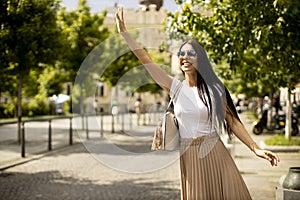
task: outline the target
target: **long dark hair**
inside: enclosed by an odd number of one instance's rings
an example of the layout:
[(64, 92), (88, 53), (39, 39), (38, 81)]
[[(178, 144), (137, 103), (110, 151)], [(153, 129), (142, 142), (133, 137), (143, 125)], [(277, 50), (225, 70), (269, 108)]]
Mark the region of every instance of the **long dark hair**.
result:
[[(233, 117), (237, 119), (241, 122), (235, 107), (232, 99), (228, 90), (217, 76), (214, 71), (211, 65), (208, 57), (206, 52), (197, 39), (191, 39), (186, 41), (180, 46), (179, 51), (180, 51), (182, 47), (186, 44), (190, 44), (196, 52), (198, 64), (197, 69), (197, 85), (198, 93), (200, 98), (208, 109), (210, 124), (215, 125), (218, 129), (225, 130), (231, 137), (232, 133), (225, 119), (226, 113)], [(183, 71), (181, 72), (185, 75)], [(218, 132), (223, 132), (222, 130)]]

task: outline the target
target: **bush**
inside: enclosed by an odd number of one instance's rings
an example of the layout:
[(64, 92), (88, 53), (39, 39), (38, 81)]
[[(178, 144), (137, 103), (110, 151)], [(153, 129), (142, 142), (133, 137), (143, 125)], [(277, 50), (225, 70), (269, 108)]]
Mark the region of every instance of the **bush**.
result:
[(51, 113), (51, 107), (48, 102), (47, 99), (44, 99), (40, 98), (42, 99), (34, 99), (28, 103), (28, 105), (24, 107), (26, 109), (23, 109), (28, 111), (24, 113), (25, 116), (25, 113), (30, 117), (40, 115), (47, 115)]
[(15, 106), (12, 104), (0, 104), (0, 118), (11, 118), (15, 116)]
[(288, 146), (300, 146), (300, 138), (297, 138), (293, 137), (289, 140), (286, 139), (284, 135), (276, 135), (270, 138), (265, 140), (265, 142), (267, 145), (271, 145)]

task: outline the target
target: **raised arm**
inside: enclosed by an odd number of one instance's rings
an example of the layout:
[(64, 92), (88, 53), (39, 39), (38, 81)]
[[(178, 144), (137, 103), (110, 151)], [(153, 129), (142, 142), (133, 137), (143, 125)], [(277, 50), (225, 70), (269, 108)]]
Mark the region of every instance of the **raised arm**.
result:
[(244, 126), (239, 120), (227, 113), (226, 116), (226, 120), (230, 128), (233, 132), (236, 137), (238, 138), (259, 157), (263, 158), (267, 160), (271, 163), (272, 166), (277, 166), (278, 162), (280, 161), (277, 155), (270, 151), (265, 150), (260, 148), (254, 141), (251, 137), (247, 130), (246, 130)]
[(151, 76), (157, 84), (158, 84), (165, 90), (166, 90), (169, 94), (172, 81), (172, 79), (165, 71), (161, 69), (159, 65), (154, 62), (149, 55), (130, 35), (127, 31), (125, 24), (123, 13), (123, 8), (118, 8), (118, 10), (115, 15), (117, 25), (119, 33), (120, 33), (132, 51), (145, 67)]

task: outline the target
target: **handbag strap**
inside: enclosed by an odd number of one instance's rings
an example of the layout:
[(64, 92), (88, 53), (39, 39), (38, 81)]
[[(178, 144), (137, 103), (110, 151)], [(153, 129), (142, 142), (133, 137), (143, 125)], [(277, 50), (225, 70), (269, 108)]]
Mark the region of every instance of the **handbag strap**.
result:
[(177, 101), (176, 100), (178, 96), (179, 91), (182, 86), (182, 84), (180, 81), (179, 83), (175, 89), (174, 94), (172, 99), (172, 96), (167, 107), (167, 111), (169, 109), (173, 101)]

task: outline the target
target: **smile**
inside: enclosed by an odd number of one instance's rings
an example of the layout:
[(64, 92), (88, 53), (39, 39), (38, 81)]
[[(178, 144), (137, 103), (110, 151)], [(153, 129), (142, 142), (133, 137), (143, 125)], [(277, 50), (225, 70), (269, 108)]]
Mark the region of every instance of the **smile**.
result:
[(192, 63), (191, 63), (187, 61), (183, 61), (182, 63), (181, 61), (181, 66), (190, 66), (191, 65), (192, 67)]

